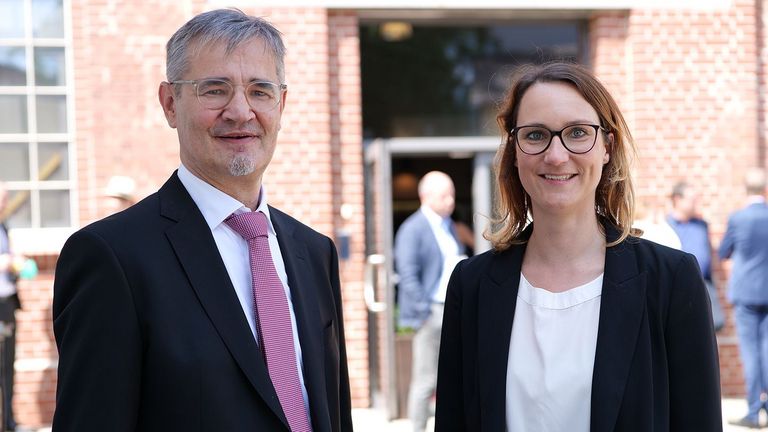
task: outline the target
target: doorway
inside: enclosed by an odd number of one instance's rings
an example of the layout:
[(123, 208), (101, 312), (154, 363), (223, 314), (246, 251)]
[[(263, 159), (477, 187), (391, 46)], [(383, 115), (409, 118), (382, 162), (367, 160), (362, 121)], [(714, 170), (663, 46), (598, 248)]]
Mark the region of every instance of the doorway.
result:
[(473, 232), (472, 244), (475, 254), (487, 250), (489, 245), (481, 236), (488, 222), (487, 215), (491, 215), (492, 189), (492, 161), (499, 142), (495, 137), (458, 137), (454, 138), (404, 138), (382, 139), (366, 142), (365, 157), (366, 259), (365, 298), (368, 309), (369, 357), (369, 372), (372, 406), (385, 410), (390, 419), (405, 417), (405, 397), (410, 369), (410, 362), (398, 333), (396, 323), (396, 300), (397, 276), (394, 271), (393, 248), (394, 234), (401, 223), (420, 206), (417, 193), (418, 180), (429, 171), (440, 170), (452, 177), (456, 187), (456, 208), (453, 219), (465, 223)]

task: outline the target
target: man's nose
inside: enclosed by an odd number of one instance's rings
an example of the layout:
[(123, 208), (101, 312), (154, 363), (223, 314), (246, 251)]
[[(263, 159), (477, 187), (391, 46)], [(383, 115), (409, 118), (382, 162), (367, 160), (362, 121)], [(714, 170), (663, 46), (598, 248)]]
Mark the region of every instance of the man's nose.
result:
[(223, 115), (225, 119), (238, 122), (247, 121), (255, 118), (255, 113), (249, 103), (246, 96), (245, 89), (241, 86), (236, 86), (232, 98), (224, 108)]

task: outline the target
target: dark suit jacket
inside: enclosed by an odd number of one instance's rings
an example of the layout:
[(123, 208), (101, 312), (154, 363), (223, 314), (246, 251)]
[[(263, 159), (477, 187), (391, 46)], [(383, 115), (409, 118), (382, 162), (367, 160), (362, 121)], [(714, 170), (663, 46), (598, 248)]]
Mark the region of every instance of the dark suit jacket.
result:
[[(58, 372), (57, 404), (52, 430), (77, 432), (166, 431), (289, 431), (260, 350), (251, 332), (212, 235), (200, 212), (175, 173), (159, 191), (127, 210), (81, 229), (66, 242), (57, 264), (53, 308), (54, 330), (60, 356)], [(275, 209), (269, 208), (286, 267), (303, 355), (303, 373), (308, 394), (313, 431), (352, 431), (349, 389), (336, 250), (331, 240)]]
[[(631, 238), (605, 250), (606, 256), (591, 396), (591, 431), (722, 431), (718, 354), (706, 289), (694, 256), (641, 239)], [(504, 431), (506, 426), (506, 370), (522, 261), (525, 248), (523, 243), (498, 254), (491, 251), (462, 262), (457, 267), (450, 282), (444, 315), (437, 387), (436, 431)], [(616, 230), (607, 228), (607, 240), (617, 239)]]

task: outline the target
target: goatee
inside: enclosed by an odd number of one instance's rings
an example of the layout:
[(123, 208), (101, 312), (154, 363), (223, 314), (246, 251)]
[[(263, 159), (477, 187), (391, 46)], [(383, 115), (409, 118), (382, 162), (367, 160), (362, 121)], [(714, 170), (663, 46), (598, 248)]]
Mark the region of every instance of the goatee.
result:
[(255, 169), (255, 164), (253, 160), (245, 156), (240, 155), (233, 158), (229, 165), (229, 171), (232, 176), (243, 176), (251, 174)]

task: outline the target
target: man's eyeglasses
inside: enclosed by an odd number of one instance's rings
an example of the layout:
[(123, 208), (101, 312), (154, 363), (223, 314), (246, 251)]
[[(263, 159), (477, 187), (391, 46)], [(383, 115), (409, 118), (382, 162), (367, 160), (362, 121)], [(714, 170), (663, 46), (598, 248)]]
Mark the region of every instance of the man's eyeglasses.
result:
[(523, 154), (536, 155), (542, 153), (547, 150), (555, 136), (559, 137), (564, 147), (570, 152), (576, 154), (583, 154), (589, 152), (594, 146), (596, 142), (598, 131), (610, 132), (601, 126), (592, 124), (576, 124), (567, 126), (557, 132), (541, 126), (523, 126), (512, 129), (511, 134), (514, 138)]
[[(169, 83), (172, 84), (193, 84), (195, 89), (197, 98), (200, 104), (205, 108), (213, 110), (221, 109), (228, 105), (234, 96), (236, 87), (242, 87), (225, 80), (215, 79), (202, 79), (200, 80), (177, 80)], [(245, 95), (249, 105), (255, 112), (266, 112), (275, 108), (280, 102), (282, 92), (287, 89), (287, 85), (283, 84), (277, 84), (266, 81), (254, 81), (244, 85)]]

